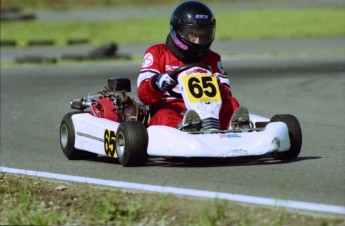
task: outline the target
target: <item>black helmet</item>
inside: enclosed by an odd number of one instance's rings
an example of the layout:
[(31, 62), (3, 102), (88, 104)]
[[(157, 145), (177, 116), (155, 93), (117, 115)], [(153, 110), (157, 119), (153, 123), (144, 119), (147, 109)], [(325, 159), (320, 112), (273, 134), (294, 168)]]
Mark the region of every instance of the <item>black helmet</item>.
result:
[(212, 12), (205, 4), (195, 1), (187, 1), (177, 6), (171, 16), (170, 23), (170, 35), (168, 35), (167, 43), (170, 50), (179, 58), (184, 61), (199, 61), (209, 49), (214, 39), (215, 35), (216, 21)]

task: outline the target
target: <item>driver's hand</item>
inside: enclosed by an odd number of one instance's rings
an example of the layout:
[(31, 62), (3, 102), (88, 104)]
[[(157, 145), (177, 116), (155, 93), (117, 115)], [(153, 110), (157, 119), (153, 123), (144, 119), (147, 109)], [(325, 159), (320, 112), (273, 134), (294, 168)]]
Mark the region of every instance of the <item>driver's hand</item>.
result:
[(168, 73), (165, 73), (158, 75), (155, 82), (157, 86), (161, 91), (165, 91), (173, 89), (177, 84), (177, 82), (171, 78), (169, 74)]
[(218, 85), (220, 84), (220, 74), (219, 73), (215, 73), (214, 75), (216, 78)]
[(230, 85), (228, 77), (225, 75), (220, 74), (218, 73), (213, 74), (215, 75), (219, 86), (220, 83), (222, 83), (228, 86), (229, 88), (230, 86)]

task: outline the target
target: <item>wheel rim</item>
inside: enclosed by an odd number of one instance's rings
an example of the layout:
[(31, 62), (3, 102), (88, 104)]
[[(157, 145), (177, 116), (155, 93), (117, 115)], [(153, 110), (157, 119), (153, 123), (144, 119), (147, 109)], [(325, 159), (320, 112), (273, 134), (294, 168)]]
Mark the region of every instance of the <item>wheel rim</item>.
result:
[(68, 129), (66, 125), (67, 124), (63, 124), (61, 127), (60, 132), (60, 138), (61, 146), (65, 149), (67, 147), (68, 139)]
[(118, 157), (122, 157), (124, 156), (125, 148), (125, 140), (124, 136), (122, 132), (121, 132), (119, 133), (118, 134), (116, 140), (116, 150)]

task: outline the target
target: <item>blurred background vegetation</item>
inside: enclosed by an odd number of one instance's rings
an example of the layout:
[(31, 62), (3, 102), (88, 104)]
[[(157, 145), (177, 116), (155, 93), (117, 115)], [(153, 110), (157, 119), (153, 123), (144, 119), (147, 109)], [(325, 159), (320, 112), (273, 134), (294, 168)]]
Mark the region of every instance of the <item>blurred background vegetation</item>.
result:
[[(319, 8), (306, 7), (296, 8), (256, 8), (252, 7), (237, 9), (231, 7), (232, 3), (245, 2), (249, 4), (261, 2), (274, 2), (266, 0), (255, 0), (251, 1), (241, 0), (216, 1), (206, 0), (205, 3), (225, 2), (230, 6), (214, 10), (217, 20), (216, 40), (284, 39), (291, 38), (345, 37), (345, 8), (330, 8), (325, 7)], [(38, 20), (1, 22), (1, 40), (16, 40), (21, 46), (29, 40), (40, 39), (53, 39), (57, 45), (63, 45), (67, 39), (92, 39), (90, 43), (96, 45), (114, 41), (120, 44), (164, 42), (169, 31), (169, 22), (171, 11), (166, 16), (152, 15), (148, 14), (137, 17), (129, 17), (121, 19), (110, 19), (90, 21), (76, 20), (58, 20), (52, 21)], [(134, 7), (145, 10), (144, 6), (149, 5), (150, 9), (158, 5), (168, 5), (172, 11), (179, 1), (175, 0), (61, 0), (1, 0), (1, 8), (20, 8), (26, 11), (33, 12), (40, 10), (51, 10), (60, 12), (77, 10), (103, 8), (118, 10), (123, 7), (127, 10)]]
[[(79, 8), (100, 7), (112, 7), (121, 6), (142, 5), (146, 5), (169, 4), (178, 3), (184, 1), (172, 0), (1, 0), (1, 9), (7, 8), (18, 7), (29, 9), (45, 8), (46, 9), (68, 9)], [(242, 0), (205, 0), (204, 3), (211, 2), (239, 2)], [(254, 0), (257, 1), (263, 1), (261, 0)]]

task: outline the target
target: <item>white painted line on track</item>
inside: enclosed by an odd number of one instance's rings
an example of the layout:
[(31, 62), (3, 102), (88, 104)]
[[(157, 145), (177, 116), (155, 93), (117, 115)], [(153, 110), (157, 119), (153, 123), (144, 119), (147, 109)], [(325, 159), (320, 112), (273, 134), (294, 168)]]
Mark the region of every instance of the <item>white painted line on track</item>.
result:
[(345, 215), (345, 206), (339, 206), (306, 202), (287, 200), (283, 200), (268, 198), (251, 196), (236, 194), (218, 192), (201, 190), (172, 187), (126, 182), (116, 181), (101, 179), (75, 176), (60, 174), (45, 172), (26, 170), (4, 167), (0, 167), (0, 172), (33, 176), (50, 179), (62, 180), (72, 182), (78, 182), (95, 185), (100, 185), (117, 188), (139, 190), (152, 192), (165, 193), (187, 196), (233, 201), (244, 203), (289, 208), (320, 212), (339, 214)]

